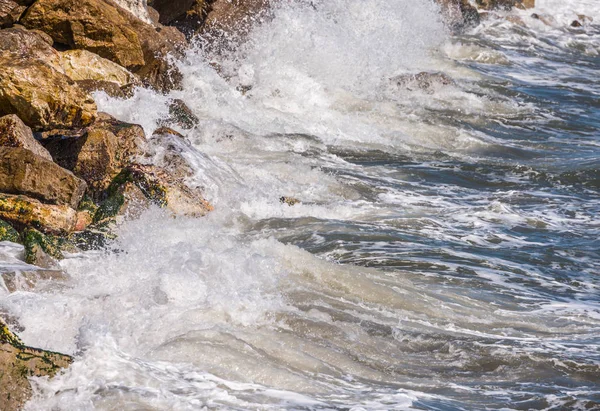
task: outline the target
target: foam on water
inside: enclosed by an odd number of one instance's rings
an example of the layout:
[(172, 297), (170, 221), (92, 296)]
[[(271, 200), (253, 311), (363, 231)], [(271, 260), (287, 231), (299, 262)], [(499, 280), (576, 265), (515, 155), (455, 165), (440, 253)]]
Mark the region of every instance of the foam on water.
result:
[[(567, 115), (528, 95), (526, 87), (555, 87), (557, 80), (532, 63), (524, 38), (544, 51), (533, 57), (556, 76), (574, 77), (561, 59), (568, 48), (570, 31), (526, 20), (526, 28), (493, 18), (460, 39), (449, 38), (432, 1), (337, 0), (282, 3), (271, 19), (256, 27), (232, 54), (204, 55), (201, 40), (179, 64), (184, 77), (184, 89), (163, 95), (139, 88), (130, 100), (117, 100), (100, 93), (95, 96), (100, 110), (143, 126), (149, 136), (167, 116), (172, 99), (182, 99), (200, 119), (200, 125), (186, 132), (187, 140), (150, 139), (151, 155), (143, 161), (162, 164), (166, 144), (179, 152), (196, 172), (187, 183), (201, 187), (216, 210), (203, 219), (175, 218), (156, 208), (118, 227), (119, 238), (105, 250), (70, 255), (60, 265), (70, 275), (56, 288), (11, 293), (0, 288), (0, 307), (24, 328), (20, 334), (27, 343), (76, 355), (76, 362), (55, 380), (35, 379), (36, 397), (27, 406), (32, 409), (350, 409), (355, 410), (512, 408), (555, 409), (598, 405), (599, 356), (588, 348), (600, 339), (600, 319), (597, 242), (599, 202), (593, 174), (567, 174), (583, 162), (567, 154), (587, 147), (593, 171), (594, 129), (574, 147), (558, 127)], [(406, 87), (392, 78), (423, 72), (446, 72), (454, 81), (436, 83), (430, 91)], [(29, 269), (17, 260), (22, 248), (0, 243), (4, 271)], [(582, 86), (582, 94), (594, 89), (573, 77), (567, 86)], [(280, 202), (281, 195), (301, 200), (294, 207)], [(584, 4), (561, 2), (566, 14)], [(540, 0), (537, 11), (554, 9), (555, 5)], [(581, 76), (593, 75), (596, 66), (590, 65)], [(524, 91), (515, 89), (510, 81), (519, 82)]]

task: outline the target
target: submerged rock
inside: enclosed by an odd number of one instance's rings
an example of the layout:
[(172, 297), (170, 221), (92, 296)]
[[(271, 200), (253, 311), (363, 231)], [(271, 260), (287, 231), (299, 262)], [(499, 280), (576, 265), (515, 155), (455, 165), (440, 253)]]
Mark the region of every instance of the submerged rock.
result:
[(480, 17), (476, 8), (472, 6), (469, 0), (436, 0), (439, 5), (440, 5), (442, 13), (448, 25), (454, 30), (460, 30), (469, 26), (477, 26), (480, 22)]
[(86, 183), (69, 171), (62, 168), (53, 162), (36, 155), (30, 151), (22, 148), (0, 147), (0, 191), (10, 194), (22, 194), (50, 204), (65, 205), (76, 208), (86, 189)]
[(50, 154), (34, 137), (31, 128), (27, 127), (16, 115), (8, 115), (0, 118), (0, 146), (7, 147), (18, 147), (26, 149), (38, 156), (47, 160), (52, 161), (52, 158)]
[(62, 234), (73, 231), (77, 222), (77, 211), (66, 205), (56, 205), (44, 204), (34, 199), (20, 195), (0, 194), (0, 218), (8, 221), (20, 227), (33, 227), (49, 233)]
[(163, 125), (168, 127), (171, 126), (178, 126), (184, 129), (191, 129), (199, 124), (199, 119), (185, 103), (182, 99), (173, 99), (169, 105), (169, 117), (162, 122)]
[(28, 378), (34, 376), (53, 376), (63, 368), (68, 367), (73, 361), (70, 356), (53, 352), (25, 346), (21, 340), (10, 331), (4, 322), (0, 318), (0, 403), (3, 411), (16, 411), (21, 409), (33, 393)]
[(432, 94), (444, 87), (456, 84), (454, 80), (446, 74), (438, 72), (420, 72), (422, 73), (401, 75), (391, 79), (392, 84), (400, 90), (411, 91), (421, 90), (428, 94)]

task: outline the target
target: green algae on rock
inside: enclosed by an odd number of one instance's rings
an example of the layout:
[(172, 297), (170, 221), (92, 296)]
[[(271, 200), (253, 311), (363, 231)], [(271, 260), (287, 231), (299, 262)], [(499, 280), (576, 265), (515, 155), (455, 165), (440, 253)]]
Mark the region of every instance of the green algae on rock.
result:
[(73, 361), (71, 356), (26, 346), (18, 337), (9, 330), (7, 325), (0, 318), (0, 404), (3, 411), (16, 411), (21, 409), (32, 394), (32, 389), (28, 377), (53, 376), (63, 368), (68, 367)]
[(20, 237), (18, 232), (9, 223), (5, 221), (0, 219), (0, 241), (8, 241), (16, 243), (20, 243)]

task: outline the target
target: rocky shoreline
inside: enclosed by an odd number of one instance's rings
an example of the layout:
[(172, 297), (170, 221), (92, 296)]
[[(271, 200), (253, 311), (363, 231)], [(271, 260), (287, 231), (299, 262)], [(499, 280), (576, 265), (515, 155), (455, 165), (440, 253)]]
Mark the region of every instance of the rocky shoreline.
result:
[[(114, 227), (123, 219), (134, 218), (151, 205), (167, 208), (176, 215), (201, 216), (213, 210), (200, 189), (185, 184), (193, 169), (170, 142), (186, 138), (169, 126), (183, 130), (195, 128), (199, 121), (181, 100), (173, 100), (170, 109), (171, 117), (149, 137), (141, 126), (120, 121), (98, 110), (90, 93), (101, 90), (116, 98), (127, 98), (135, 87), (147, 87), (163, 94), (181, 87), (182, 76), (175, 63), (198, 33), (211, 40), (206, 47), (213, 53), (231, 45), (231, 37), (244, 37), (253, 18), (266, 17), (272, 0), (152, 0), (147, 3), (141, 0), (0, 0), (0, 240), (23, 244), (23, 261), (44, 270), (0, 273), (1, 284), (10, 292), (34, 288), (37, 280), (65, 277), (58, 263), (65, 253), (104, 247), (113, 236)], [(25, 346), (7, 327), (15, 325), (6, 317), (0, 321), (0, 403), (5, 411), (20, 409), (32, 394), (28, 376), (52, 376), (72, 361), (71, 357)], [(481, 12), (498, 8), (533, 7), (533, 0), (437, 0), (449, 25), (456, 30), (479, 22)], [(155, 147), (163, 147), (162, 162), (155, 164)], [(423, 79), (415, 77), (412, 82), (420, 85)]]

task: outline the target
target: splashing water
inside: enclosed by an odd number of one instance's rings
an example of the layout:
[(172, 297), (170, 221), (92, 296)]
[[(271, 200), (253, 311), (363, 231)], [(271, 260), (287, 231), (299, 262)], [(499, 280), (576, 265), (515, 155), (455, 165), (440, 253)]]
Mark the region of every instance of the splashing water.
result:
[[(175, 218), (156, 208), (119, 227), (119, 239), (106, 250), (69, 255), (61, 264), (71, 278), (59, 284), (41, 284), (35, 291), (0, 292), (0, 307), (20, 322), (26, 343), (76, 355), (76, 363), (54, 380), (37, 379), (29, 410), (148, 409), (341, 409), (364, 410), (429, 409), (592, 409), (600, 407), (600, 281), (599, 113), (597, 75), (600, 62), (592, 51), (600, 30), (592, 23), (575, 32), (563, 24), (544, 28), (522, 11), (525, 26), (493, 18), (463, 36), (448, 35), (431, 1), (333, 0), (281, 4), (270, 20), (256, 26), (239, 48), (225, 55), (204, 55), (200, 40), (181, 63), (185, 87), (166, 96), (139, 88), (132, 99), (121, 101), (97, 94), (99, 108), (121, 119), (141, 124), (149, 134), (167, 114), (170, 99), (182, 98), (202, 121), (179, 147), (197, 172), (188, 182), (202, 187), (216, 210), (203, 219)], [(422, 72), (442, 72), (452, 78), (422, 90), (396, 79)], [(595, 4), (561, 2), (566, 14), (585, 8), (592, 18)], [(17, 263), (15, 246), (4, 245), (6, 270)], [(301, 200), (293, 207), (280, 202), (281, 195)], [(549, 0), (535, 10), (556, 10)]]

